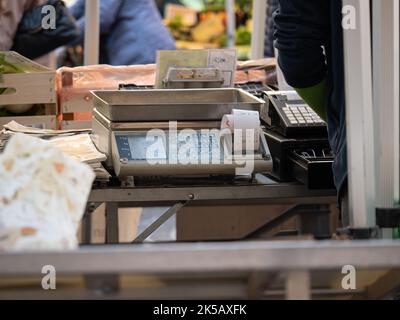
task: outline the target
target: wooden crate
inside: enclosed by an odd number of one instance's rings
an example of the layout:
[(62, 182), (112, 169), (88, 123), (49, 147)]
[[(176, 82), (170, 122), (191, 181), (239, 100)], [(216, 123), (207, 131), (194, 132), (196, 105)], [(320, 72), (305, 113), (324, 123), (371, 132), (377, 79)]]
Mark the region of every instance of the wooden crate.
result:
[(63, 130), (87, 129), (92, 129), (92, 112), (88, 112), (84, 113), (80, 113), (64, 114), (59, 115), (60, 123), (60, 128)]
[(0, 52), (6, 56), (6, 60), (15, 65), (25, 70), (27, 73), (9, 74), (0, 75), (0, 88), (12, 89), (11, 93), (0, 95), (0, 105), (4, 106), (23, 105), (37, 105), (40, 111), (38, 115), (32, 116), (17, 115), (9, 117), (0, 117), (0, 130), (4, 124), (6, 124), (13, 120), (23, 125), (32, 126), (42, 128), (57, 129), (57, 96), (55, 88), (56, 74), (55, 70), (51, 70), (32, 61), (22, 56), (15, 52)]
[(86, 120), (73, 120), (69, 121), (62, 121), (61, 124), (61, 130), (74, 130), (87, 129), (91, 129), (92, 127), (92, 121)]
[(64, 130), (87, 129), (92, 129), (92, 122), (89, 118), (88, 114), (92, 115), (93, 107), (92, 96), (89, 90), (85, 89), (78, 89), (74, 88), (73, 76), (73, 72), (69, 71), (59, 71), (58, 78), (59, 86), (58, 99), (60, 118), (60, 129)]
[(0, 52), (0, 54), (5, 54), (7, 60), (15, 64), (28, 71), (28, 73), (10, 74), (0, 75), (0, 88), (10, 88), (15, 90), (15, 92), (11, 94), (0, 95), (0, 105), (33, 104), (57, 104), (57, 97), (55, 89), (55, 82), (56, 72), (38, 64), (14, 52)]
[(119, 66), (96, 65), (92, 66), (70, 68), (64, 67), (57, 70), (57, 80), (56, 78), (59, 110), (59, 116), (61, 120), (61, 129), (70, 126), (79, 128), (83, 125), (86, 129), (90, 120), (87, 116), (83, 117), (81, 115), (91, 114), (93, 110), (93, 98), (91, 94), (91, 90), (118, 90), (120, 84), (153, 85), (155, 80), (155, 65)]
[(60, 98), (60, 113), (65, 114), (84, 113), (93, 111), (93, 99), (89, 91), (79, 91), (79, 92), (67, 89), (62, 89), (64, 90), (63, 94)]
[(20, 116), (22, 117), (0, 117), (0, 130), (2, 130), (4, 125), (5, 125), (12, 121), (15, 121), (22, 125), (41, 129), (53, 129), (53, 130), (57, 129), (57, 117), (54, 115), (49, 115), (47, 116), (34, 116), (26, 117)]

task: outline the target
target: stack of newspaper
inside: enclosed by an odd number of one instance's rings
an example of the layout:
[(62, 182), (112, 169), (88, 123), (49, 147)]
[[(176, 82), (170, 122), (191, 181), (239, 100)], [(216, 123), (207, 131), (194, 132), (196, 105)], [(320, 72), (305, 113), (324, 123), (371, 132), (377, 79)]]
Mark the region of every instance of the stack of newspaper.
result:
[(44, 139), (67, 154), (75, 158), (84, 163), (90, 165), (96, 174), (96, 182), (108, 182), (111, 177), (107, 170), (105, 170), (102, 164), (107, 158), (104, 154), (99, 152), (93, 142), (90, 135), (90, 130), (52, 130), (31, 128), (23, 126), (14, 121), (13, 121), (3, 127), (5, 128), (0, 134), (0, 153), (4, 149), (7, 142), (12, 135), (18, 133), (22, 133)]
[(9, 135), (5, 134), (7, 133), (1, 132), (0, 133), (0, 153), (2, 152), (5, 147), (6, 144), (9, 138)]

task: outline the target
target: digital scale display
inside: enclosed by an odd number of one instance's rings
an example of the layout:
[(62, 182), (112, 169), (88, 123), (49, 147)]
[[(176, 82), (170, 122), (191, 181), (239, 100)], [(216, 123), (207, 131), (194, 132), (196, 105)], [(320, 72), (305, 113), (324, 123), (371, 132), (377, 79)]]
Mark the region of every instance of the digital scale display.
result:
[[(132, 160), (166, 160), (167, 158), (167, 152), (166, 148), (165, 141), (156, 142), (156, 146), (154, 141), (151, 140), (147, 137), (143, 135), (136, 135), (128, 136), (127, 138), (130, 149), (131, 154), (133, 155)], [(153, 152), (151, 152), (151, 149), (154, 145)], [(150, 159), (149, 158), (150, 155)]]
[(126, 159), (129, 161), (160, 161), (181, 162), (198, 162), (205, 161), (209, 162), (214, 159), (223, 160), (224, 151), (221, 147), (219, 132), (197, 130), (197, 131), (190, 130), (186, 133), (183, 131), (178, 134), (173, 135), (165, 134), (155, 134), (151, 132), (135, 132), (127, 134), (120, 134), (116, 135), (116, 139), (117, 145), (121, 159)]

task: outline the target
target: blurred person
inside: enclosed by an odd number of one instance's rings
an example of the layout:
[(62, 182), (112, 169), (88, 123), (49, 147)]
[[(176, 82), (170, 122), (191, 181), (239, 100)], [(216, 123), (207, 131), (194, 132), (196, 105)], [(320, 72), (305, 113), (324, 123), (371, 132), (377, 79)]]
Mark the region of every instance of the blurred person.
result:
[[(0, 51), (10, 51), (13, 46), (15, 36), (17, 32), (19, 24), (24, 15), (24, 13), (38, 6), (46, 4), (47, 0), (0, 0), (0, 30), (1, 28), (0, 37)], [(56, 59), (54, 53), (51, 53), (37, 59), (36, 61), (41, 64), (51, 68), (55, 68), (55, 63)]]
[(267, 10), (266, 27), (265, 46), (264, 55), (266, 58), (270, 58), (275, 57), (274, 46), (274, 24), (273, 15), (278, 8), (279, 0), (267, 0)]
[[(101, 35), (100, 44), (100, 63), (114, 65), (131, 65), (155, 63), (157, 50), (171, 50), (175, 49), (175, 42), (167, 29), (163, 24), (161, 16), (154, 1), (152, 0), (102, 0), (100, 3), (100, 31)], [(75, 44), (84, 43), (85, 17), (85, 0), (78, 0), (70, 9), (73, 15), (77, 20), (79, 26), (82, 32), (82, 36)]]
[(279, 0), (279, 7), (274, 16), (275, 26), (275, 46), (279, 52), (278, 61), (288, 84), (295, 88), (301, 97), (322, 117), (327, 120), (330, 144), (335, 157), (333, 166), (333, 170), (342, 216), (342, 222), (345, 227), (349, 226), (347, 180), (347, 152), (344, 71), (343, 35), (342, 22), (342, 0)]

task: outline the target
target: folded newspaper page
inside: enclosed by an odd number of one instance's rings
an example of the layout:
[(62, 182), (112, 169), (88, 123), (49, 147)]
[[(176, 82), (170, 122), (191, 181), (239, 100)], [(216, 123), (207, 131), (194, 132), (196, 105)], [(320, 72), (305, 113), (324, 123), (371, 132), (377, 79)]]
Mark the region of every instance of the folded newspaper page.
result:
[(107, 158), (105, 154), (99, 152), (93, 143), (89, 134), (78, 134), (78, 135), (59, 137), (52, 138), (49, 142), (54, 146), (61, 150), (66, 154), (82, 162), (89, 163), (96, 163), (105, 161)]
[(3, 126), (6, 129), (13, 132), (18, 133), (33, 134), (49, 136), (51, 135), (55, 135), (67, 134), (83, 132), (88, 132), (92, 131), (90, 129), (76, 130), (56, 130), (44, 129), (40, 129), (29, 127), (24, 126), (14, 121), (11, 121), (11, 122)]

